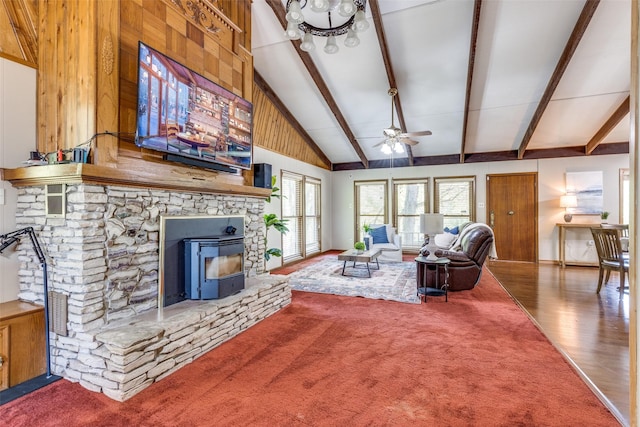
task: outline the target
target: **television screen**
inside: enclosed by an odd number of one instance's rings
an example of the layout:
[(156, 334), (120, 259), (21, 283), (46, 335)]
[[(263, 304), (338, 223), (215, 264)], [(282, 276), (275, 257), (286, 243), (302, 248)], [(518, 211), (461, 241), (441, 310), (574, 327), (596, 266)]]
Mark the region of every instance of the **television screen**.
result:
[(222, 164), (234, 168), (251, 169), (252, 151), (252, 104), (164, 55), (140, 42), (139, 48), (137, 123), (136, 146), (159, 151), (182, 157), (197, 159), (201, 161)]

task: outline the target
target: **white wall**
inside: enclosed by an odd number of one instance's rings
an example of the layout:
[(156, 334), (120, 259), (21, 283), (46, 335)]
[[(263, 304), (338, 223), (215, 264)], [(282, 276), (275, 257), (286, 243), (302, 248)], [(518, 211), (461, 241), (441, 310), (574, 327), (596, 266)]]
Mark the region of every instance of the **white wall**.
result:
[[(478, 163), (400, 168), (333, 172), (333, 183), (333, 249), (346, 249), (353, 245), (355, 221), (354, 204), (354, 180), (389, 179), (389, 201), (392, 195), (391, 179), (460, 176), (476, 176), (476, 217), (477, 221), (486, 223), (486, 175), (519, 172), (538, 172), (539, 222), (539, 260), (558, 260), (557, 228), (555, 224), (563, 221), (564, 210), (559, 207), (559, 197), (564, 194), (565, 182), (565, 172), (592, 171), (603, 171), (603, 193), (605, 210), (610, 212), (609, 222), (616, 223), (619, 217), (619, 168), (629, 168), (629, 156), (625, 154), (602, 156)], [(566, 260), (593, 260), (595, 256), (595, 249), (588, 245), (590, 235), (568, 235)], [(600, 222), (599, 216), (574, 216), (574, 222)]]
[[(277, 177), (277, 187), (281, 188), (280, 174), (282, 170), (293, 172), (315, 178), (321, 180), (321, 215), (322, 219), (321, 230), (321, 250), (325, 251), (333, 248), (332, 243), (332, 191), (331, 172), (327, 170), (299, 161), (288, 158), (277, 153), (266, 150), (259, 147), (254, 147), (253, 152), (253, 163), (266, 163), (272, 165), (272, 174)], [(282, 241), (280, 233), (272, 229), (267, 237), (269, 249), (271, 247), (282, 248)], [(281, 205), (279, 199), (273, 199), (272, 202), (265, 205), (265, 213), (275, 213), (280, 219), (281, 215)], [(271, 270), (282, 265), (282, 259), (279, 257), (271, 257), (266, 266), (266, 270)]]
[[(21, 162), (28, 159), (29, 152), (36, 149), (36, 70), (0, 57), (0, 168), (13, 168), (21, 166)], [(0, 303), (16, 299), (18, 292), (18, 271), (19, 263), (15, 254), (10, 247), (0, 257)], [(17, 197), (17, 192), (8, 181), (0, 181), (0, 235), (10, 232), (15, 230), (15, 209)], [(4, 202), (2, 203), (2, 194), (4, 194)]]

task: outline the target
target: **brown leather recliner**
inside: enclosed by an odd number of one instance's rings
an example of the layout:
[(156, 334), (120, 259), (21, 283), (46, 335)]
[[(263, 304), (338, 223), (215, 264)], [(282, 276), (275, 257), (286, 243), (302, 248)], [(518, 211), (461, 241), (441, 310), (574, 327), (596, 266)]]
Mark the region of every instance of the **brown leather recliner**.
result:
[[(462, 236), (459, 246), (460, 250), (444, 250), (440, 249), (436, 250), (436, 256), (441, 257), (445, 257), (451, 260), (449, 267), (449, 278), (448, 282), (450, 291), (456, 291), (472, 289), (478, 282), (481, 276), (483, 265), (492, 248), (494, 239), (492, 231), (487, 227), (477, 227), (470, 230)], [(426, 268), (425, 264), (417, 263), (417, 286), (421, 288), (424, 279), (425, 269), (428, 275), (428, 283), (434, 283), (434, 270)]]

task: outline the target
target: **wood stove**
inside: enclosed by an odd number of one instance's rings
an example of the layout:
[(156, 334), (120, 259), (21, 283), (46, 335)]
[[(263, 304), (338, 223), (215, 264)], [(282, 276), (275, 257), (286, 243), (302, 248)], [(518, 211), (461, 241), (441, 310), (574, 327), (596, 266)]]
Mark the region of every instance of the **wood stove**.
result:
[(233, 235), (208, 238), (192, 238), (183, 240), (184, 253), (185, 290), (187, 299), (217, 299), (232, 295), (244, 289), (244, 237)]

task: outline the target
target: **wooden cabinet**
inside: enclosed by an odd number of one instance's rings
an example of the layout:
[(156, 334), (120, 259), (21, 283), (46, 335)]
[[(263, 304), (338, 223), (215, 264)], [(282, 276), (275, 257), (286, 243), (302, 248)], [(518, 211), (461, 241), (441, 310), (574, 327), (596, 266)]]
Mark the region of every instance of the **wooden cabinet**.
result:
[(11, 387), (33, 378), (46, 372), (45, 328), (44, 313), (44, 307), (35, 304), (19, 301), (11, 301), (0, 304), (0, 355), (2, 362), (0, 369), (0, 390)]

